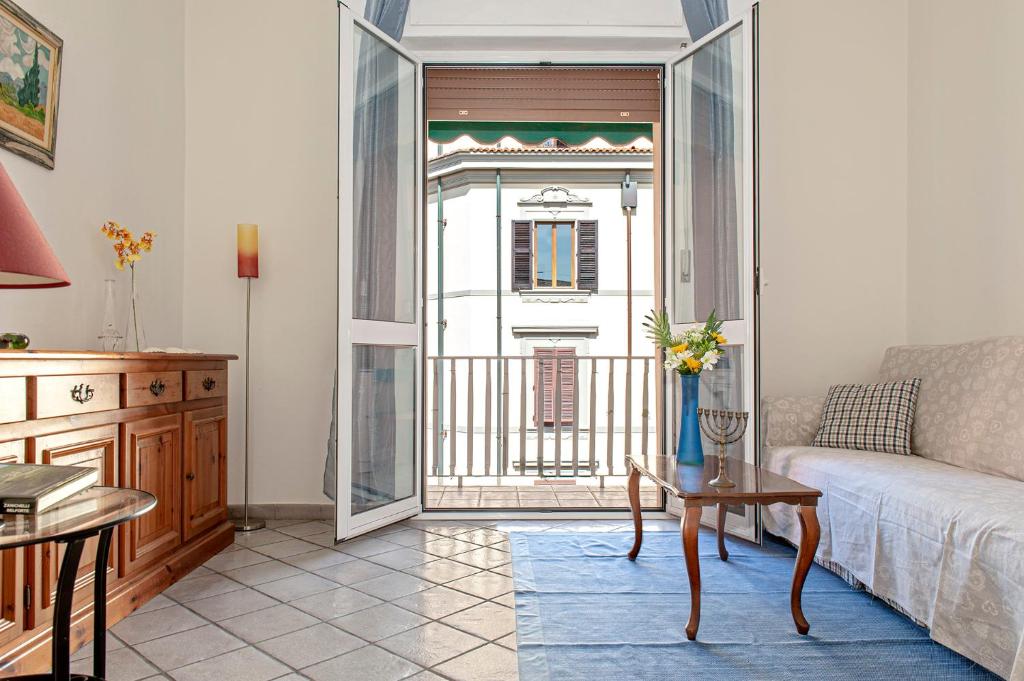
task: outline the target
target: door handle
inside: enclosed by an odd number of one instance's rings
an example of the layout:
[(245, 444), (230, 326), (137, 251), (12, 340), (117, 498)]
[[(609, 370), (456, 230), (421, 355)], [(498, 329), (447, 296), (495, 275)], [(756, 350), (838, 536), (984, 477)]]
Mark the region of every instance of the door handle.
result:
[(160, 396), (165, 390), (166, 386), (164, 382), (160, 379), (156, 379), (150, 384), (149, 388), (150, 392), (155, 396)]
[(189, 472), (186, 476), (186, 480), (190, 481), (194, 480), (196, 476), (193, 472)]
[(216, 384), (216, 380), (209, 376), (203, 379), (202, 386), (206, 391), (211, 391), (215, 388)]

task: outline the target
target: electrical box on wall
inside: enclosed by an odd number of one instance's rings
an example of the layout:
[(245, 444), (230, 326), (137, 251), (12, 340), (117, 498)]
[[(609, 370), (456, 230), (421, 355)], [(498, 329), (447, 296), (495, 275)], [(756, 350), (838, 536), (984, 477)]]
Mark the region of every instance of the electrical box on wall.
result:
[(623, 209), (635, 209), (637, 206), (637, 181), (624, 181), (622, 184), (622, 197), (621, 201)]

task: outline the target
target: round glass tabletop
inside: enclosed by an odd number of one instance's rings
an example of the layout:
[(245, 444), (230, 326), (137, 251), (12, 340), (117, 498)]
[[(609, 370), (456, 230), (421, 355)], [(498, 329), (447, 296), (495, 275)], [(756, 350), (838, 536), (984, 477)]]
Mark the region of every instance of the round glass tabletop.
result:
[(0, 549), (12, 548), (50, 541), (69, 540), (91, 535), (143, 515), (156, 506), (157, 500), (152, 494), (140, 490), (110, 487), (95, 486), (69, 498), (39, 514), (6, 514), (2, 516), (4, 524), (0, 531)]

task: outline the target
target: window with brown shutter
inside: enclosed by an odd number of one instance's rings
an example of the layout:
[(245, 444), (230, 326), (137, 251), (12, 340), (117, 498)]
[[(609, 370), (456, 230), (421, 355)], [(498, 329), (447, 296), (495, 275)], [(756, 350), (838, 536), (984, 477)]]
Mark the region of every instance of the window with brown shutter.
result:
[(533, 281), (532, 270), (532, 222), (527, 220), (517, 220), (512, 223), (513, 239), (512, 256), (513, 260), (512, 291), (531, 290)]
[(577, 266), (576, 287), (581, 290), (587, 290), (593, 292), (598, 291), (598, 222), (594, 220), (580, 220), (577, 224)]
[(534, 425), (537, 427), (539, 419), (543, 414), (543, 426), (551, 426), (555, 425), (555, 394), (556, 360), (560, 368), (561, 396), (561, 406), (560, 419), (563, 426), (572, 424), (574, 419), (573, 406), (573, 394), (576, 388), (576, 378), (574, 371), (575, 348), (558, 347), (534, 348), (535, 384), (535, 408)]

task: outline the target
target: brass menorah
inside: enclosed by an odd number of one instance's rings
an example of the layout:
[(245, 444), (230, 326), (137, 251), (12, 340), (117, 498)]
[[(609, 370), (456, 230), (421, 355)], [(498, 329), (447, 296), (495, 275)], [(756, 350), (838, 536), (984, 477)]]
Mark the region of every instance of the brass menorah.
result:
[(719, 444), (718, 457), (719, 463), (718, 476), (709, 482), (710, 486), (721, 487), (733, 487), (737, 484), (729, 479), (726, 468), (726, 445), (736, 442), (742, 438), (747, 424), (749, 412), (742, 412), (702, 408), (698, 408), (698, 419), (701, 430), (709, 439)]

